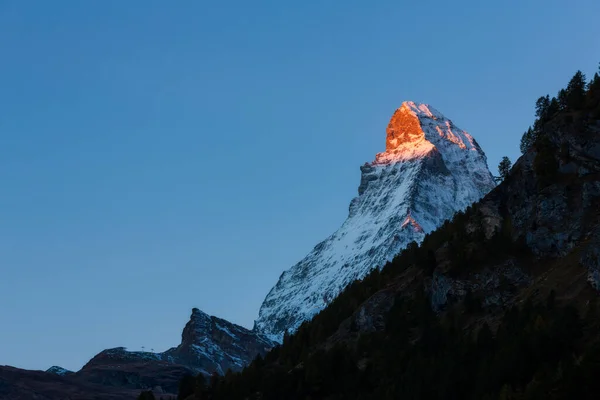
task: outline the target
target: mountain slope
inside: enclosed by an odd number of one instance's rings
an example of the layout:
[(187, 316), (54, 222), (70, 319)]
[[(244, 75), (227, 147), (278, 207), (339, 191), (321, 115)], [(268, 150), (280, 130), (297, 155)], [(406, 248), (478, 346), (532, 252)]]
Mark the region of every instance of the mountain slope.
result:
[(336, 232), (319, 244), (300, 262), (283, 273), (262, 304), (254, 329), (280, 342), (286, 330), (295, 331), (302, 322), (309, 319), (321, 310), (350, 283), (365, 276), (372, 268), (383, 265), (411, 242), (420, 242), (424, 236), (456, 213), (479, 199), (494, 187), (492, 176), (488, 170), (484, 153), (472, 137), (430, 106), (405, 101), (392, 117), (387, 128), (386, 151), (376, 155), (375, 161), (362, 166), (359, 196), (352, 200), (348, 218)]
[(350, 285), (321, 312), (262, 359), (255, 361), (241, 373), (217, 380), (195, 398), (228, 399), (399, 399), (595, 399), (600, 389), (600, 288), (600, 107), (600, 77), (596, 74), (586, 93), (578, 89), (586, 85), (571, 84), (556, 97), (539, 107), (534, 128), (524, 135), (523, 154), (503, 182), (482, 199), (424, 238), (420, 246), (410, 245), (381, 270), (376, 269)]

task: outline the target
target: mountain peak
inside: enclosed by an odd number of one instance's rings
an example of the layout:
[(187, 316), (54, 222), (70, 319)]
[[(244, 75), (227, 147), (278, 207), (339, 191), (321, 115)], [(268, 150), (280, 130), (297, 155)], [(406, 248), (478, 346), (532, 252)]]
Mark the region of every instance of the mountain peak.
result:
[(348, 218), (336, 232), (320, 243), (302, 260), (281, 275), (279, 280), (266, 297), (260, 309), (258, 318), (255, 322), (255, 330), (276, 341), (280, 341), (286, 331), (295, 331), (303, 321), (311, 319), (353, 281), (362, 278), (374, 268), (381, 267), (412, 242), (421, 242), (425, 235), (431, 232), (456, 213), (478, 200), (495, 186), (492, 176), (488, 169), (485, 155), (474, 139), (429, 105), (406, 101), (395, 111), (386, 129), (386, 147), (384, 152), (377, 154), (374, 161), (361, 166), (361, 179), (357, 197), (351, 201)]
[(425, 156), (435, 149), (441, 151), (449, 147), (462, 150), (480, 150), (471, 135), (455, 126), (451, 120), (447, 119), (444, 115), (428, 104), (405, 101), (394, 113), (386, 129), (386, 152), (376, 154), (375, 164), (386, 164), (404, 161)]
[(182, 333), (182, 341), (180, 345), (163, 353), (163, 357), (186, 366), (190, 366), (200, 372), (207, 374), (217, 373), (224, 374), (227, 369), (239, 370), (248, 365), (257, 354), (263, 355), (274, 346), (273, 342), (261, 335), (217, 317), (209, 315), (197, 308), (193, 308), (189, 322), (185, 326)]
[(209, 315), (197, 308), (193, 308), (192, 311), (189, 322), (186, 325), (182, 333), (182, 341), (184, 342), (188, 341), (193, 342), (198, 338), (205, 337), (209, 335), (212, 328), (212, 323), (211, 318)]

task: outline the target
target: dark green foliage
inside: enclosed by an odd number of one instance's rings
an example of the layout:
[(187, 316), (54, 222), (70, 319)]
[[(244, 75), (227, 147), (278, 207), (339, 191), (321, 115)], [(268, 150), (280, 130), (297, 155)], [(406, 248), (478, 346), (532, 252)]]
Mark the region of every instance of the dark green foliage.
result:
[(499, 176), (497, 180), (499, 181), (503, 181), (508, 177), (510, 170), (512, 166), (512, 162), (510, 160), (507, 156), (504, 156), (500, 162), (498, 166), (498, 170)]
[(465, 311), (470, 314), (481, 312), (483, 308), (480, 299), (475, 297), (475, 296), (472, 291), (473, 290), (468, 289), (466, 293), (464, 300), (463, 299), (464, 303)]
[(585, 75), (581, 71), (577, 71), (569, 83), (566, 90), (566, 104), (568, 109), (575, 110), (580, 110), (584, 107), (586, 96), (586, 84)]
[(180, 381), (178, 393), (177, 400), (183, 400), (187, 399), (191, 395), (195, 394), (196, 380), (193, 376), (189, 375), (185, 375)]
[(521, 308), (514, 307), (506, 313), (495, 334), (485, 322), (473, 337), (456, 328), (453, 318), (439, 319), (431, 311), (426, 295), (420, 295), (412, 299), (399, 297), (390, 311), (385, 332), (363, 334), (355, 347), (349, 347), (339, 342), (327, 350), (317, 349), (291, 367), (278, 363), (260, 366), (254, 363), (240, 374), (230, 374), (213, 381), (203, 399), (228, 400), (255, 398), (257, 391), (262, 399), (462, 399), (502, 398), (509, 392), (517, 394), (529, 393), (530, 399), (546, 399), (551, 393), (562, 390), (566, 391), (582, 381), (580, 373), (590, 377), (588, 382), (598, 385), (593, 372), (600, 372), (600, 350), (587, 356), (580, 366), (570, 366), (573, 370), (557, 379), (556, 373), (569, 365), (584, 327), (576, 311), (571, 306), (549, 309), (544, 305), (528, 302)]
[(547, 118), (548, 117), (548, 113), (550, 106), (550, 100), (549, 95), (548, 95), (540, 97), (536, 102), (536, 106), (535, 107), (536, 110), (535, 114), (536, 118), (543, 120)]
[(204, 400), (210, 398), (207, 396), (209, 396), (208, 392), (209, 390), (207, 385), (205, 376), (202, 374), (198, 374), (195, 378), (195, 385), (194, 390), (195, 396), (197, 400)]
[(138, 397), (137, 399), (140, 400), (156, 400), (156, 399), (152, 391), (142, 391)]
[(546, 118), (549, 119), (555, 116), (560, 110), (560, 105), (557, 98), (553, 97), (550, 102), (549, 106), (546, 113)]
[(567, 92), (565, 89), (561, 89), (558, 94), (558, 99), (557, 99), (559, 106), (559, 111), (565, 111), (568, 107), (568, 97)]
[(530, 147), (532, 146), (535, 141), (535, 135), (534, 131), (530, 126), (528, 129), (523, 135), (520, 142), (520, 150), (522, 154), (525, 154)]
[(590, 116), (595, 119), (600, 119), (600, 77), (599, 73), (595, 73), (592, 79), (588, 85), (588, 89), (586, 95), (586, 102), (587, 108), (590, 112)]

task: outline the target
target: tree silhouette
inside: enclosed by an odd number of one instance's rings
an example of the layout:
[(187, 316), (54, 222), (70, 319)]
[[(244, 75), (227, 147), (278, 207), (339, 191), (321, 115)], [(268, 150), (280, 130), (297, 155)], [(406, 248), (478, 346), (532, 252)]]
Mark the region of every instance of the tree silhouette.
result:
[(512, 166), (512, 164), (510, 160), (507, 156), (504, 156), (500, 162), (498, 166), (498, 169), (499, 175), (496, 179), (496, 181), (504, 181), (508, 175)]
[(570, 81), (567, 87), (566, 92), (567, 108), (574, 110), (579, 110), (583, 108), (585, 100), (586, 88), (586, 80), (585, 76), (582, 72), (578, 70)]
[(142, 391), (138, 397), (138, 400), (154, 400), (156, 399), (152, 391)]
[(520, 150), (522, 154), (525, 154), (528, 149), (532, 146), (535, 139), (535, 135), (533, 130), (530, 126), (528, 129), (523, 135), (521, 139), (520, 146)]

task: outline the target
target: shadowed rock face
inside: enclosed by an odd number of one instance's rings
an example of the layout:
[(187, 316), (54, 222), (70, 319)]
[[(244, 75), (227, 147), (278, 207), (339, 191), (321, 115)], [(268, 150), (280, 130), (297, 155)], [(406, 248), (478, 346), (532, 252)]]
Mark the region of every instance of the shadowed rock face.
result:
[(598, 250), (600, 246), (600, 148), (600, 130), (597, 125), (600, 121), (593, 121), (584, 127), (556, 122), (546, 127), (548, 141), (553, 148), (550, 153), (556, 164), (555, 176), (549, 184), (541, 185), (542, 179), (540, 173), (548, 173), (544, 168), (536, 167), (536, 159), (539, 155), (533, 148), (516, 162), (506, 183), (491, 199), (501, 198), (503, 202), (502, 206), (508, 210), (516, 232), (524, 236), (528, 246), (536, 256), (558, 258), (577, 253), (577, 264), (587, 269), (589, 282), (596, 288), (600, 269), (600, 259)]
[(484, 153), (472, 137), (430, 106), (406, 101), (393, 115), (386, 130), (386, 151), (376, 155), (375, 161), (362, 165), (358, 196), (351, 201), (348, 217), (339, 230), (315, 247), (304, 259), (282, 274), (263, 302), (254, 329), (279, 342), (286, 330), (295, 331), (303, 321), (310, 319), (327, 305), (350, 283), (365, 276), (372, 268), (381, 267), (412, 241), (420, 242), (426, 234), (434, 230), (458, 211), (466, 208), (490, 191), (495, 185), (488, 169)]
[(264, 356), (275, 344), (264, 336), (222, 319), (207, 314), (194, 307), (190, 320), (183, 329), (181, 344), (162, 353), (128, 351), (124, 348), (107, 349), (97, 355), (84, 366), (81, 371), (85, 371), (100, 366), (120, 366), (134, 364), (157, 365), (176, 365), (185, 367), (194, 374), (201, 373), (208, 375), (215, 373), (223, 374), (229, 369), (235, 372), (241, 370), (258, 355)]
[(264, 336), (222, 319), (208, 315), (194, 307), (190, 321), (186, 325), (183, 331), (181, 344), (177, 347), (164, 352), (165, 357), (177, 363), (188, 366), (206, 374), (216, 373), (223, 374), (229, 369), (237, 372), (247, 365), (258, 355), (263, 356), (276, 344)]

